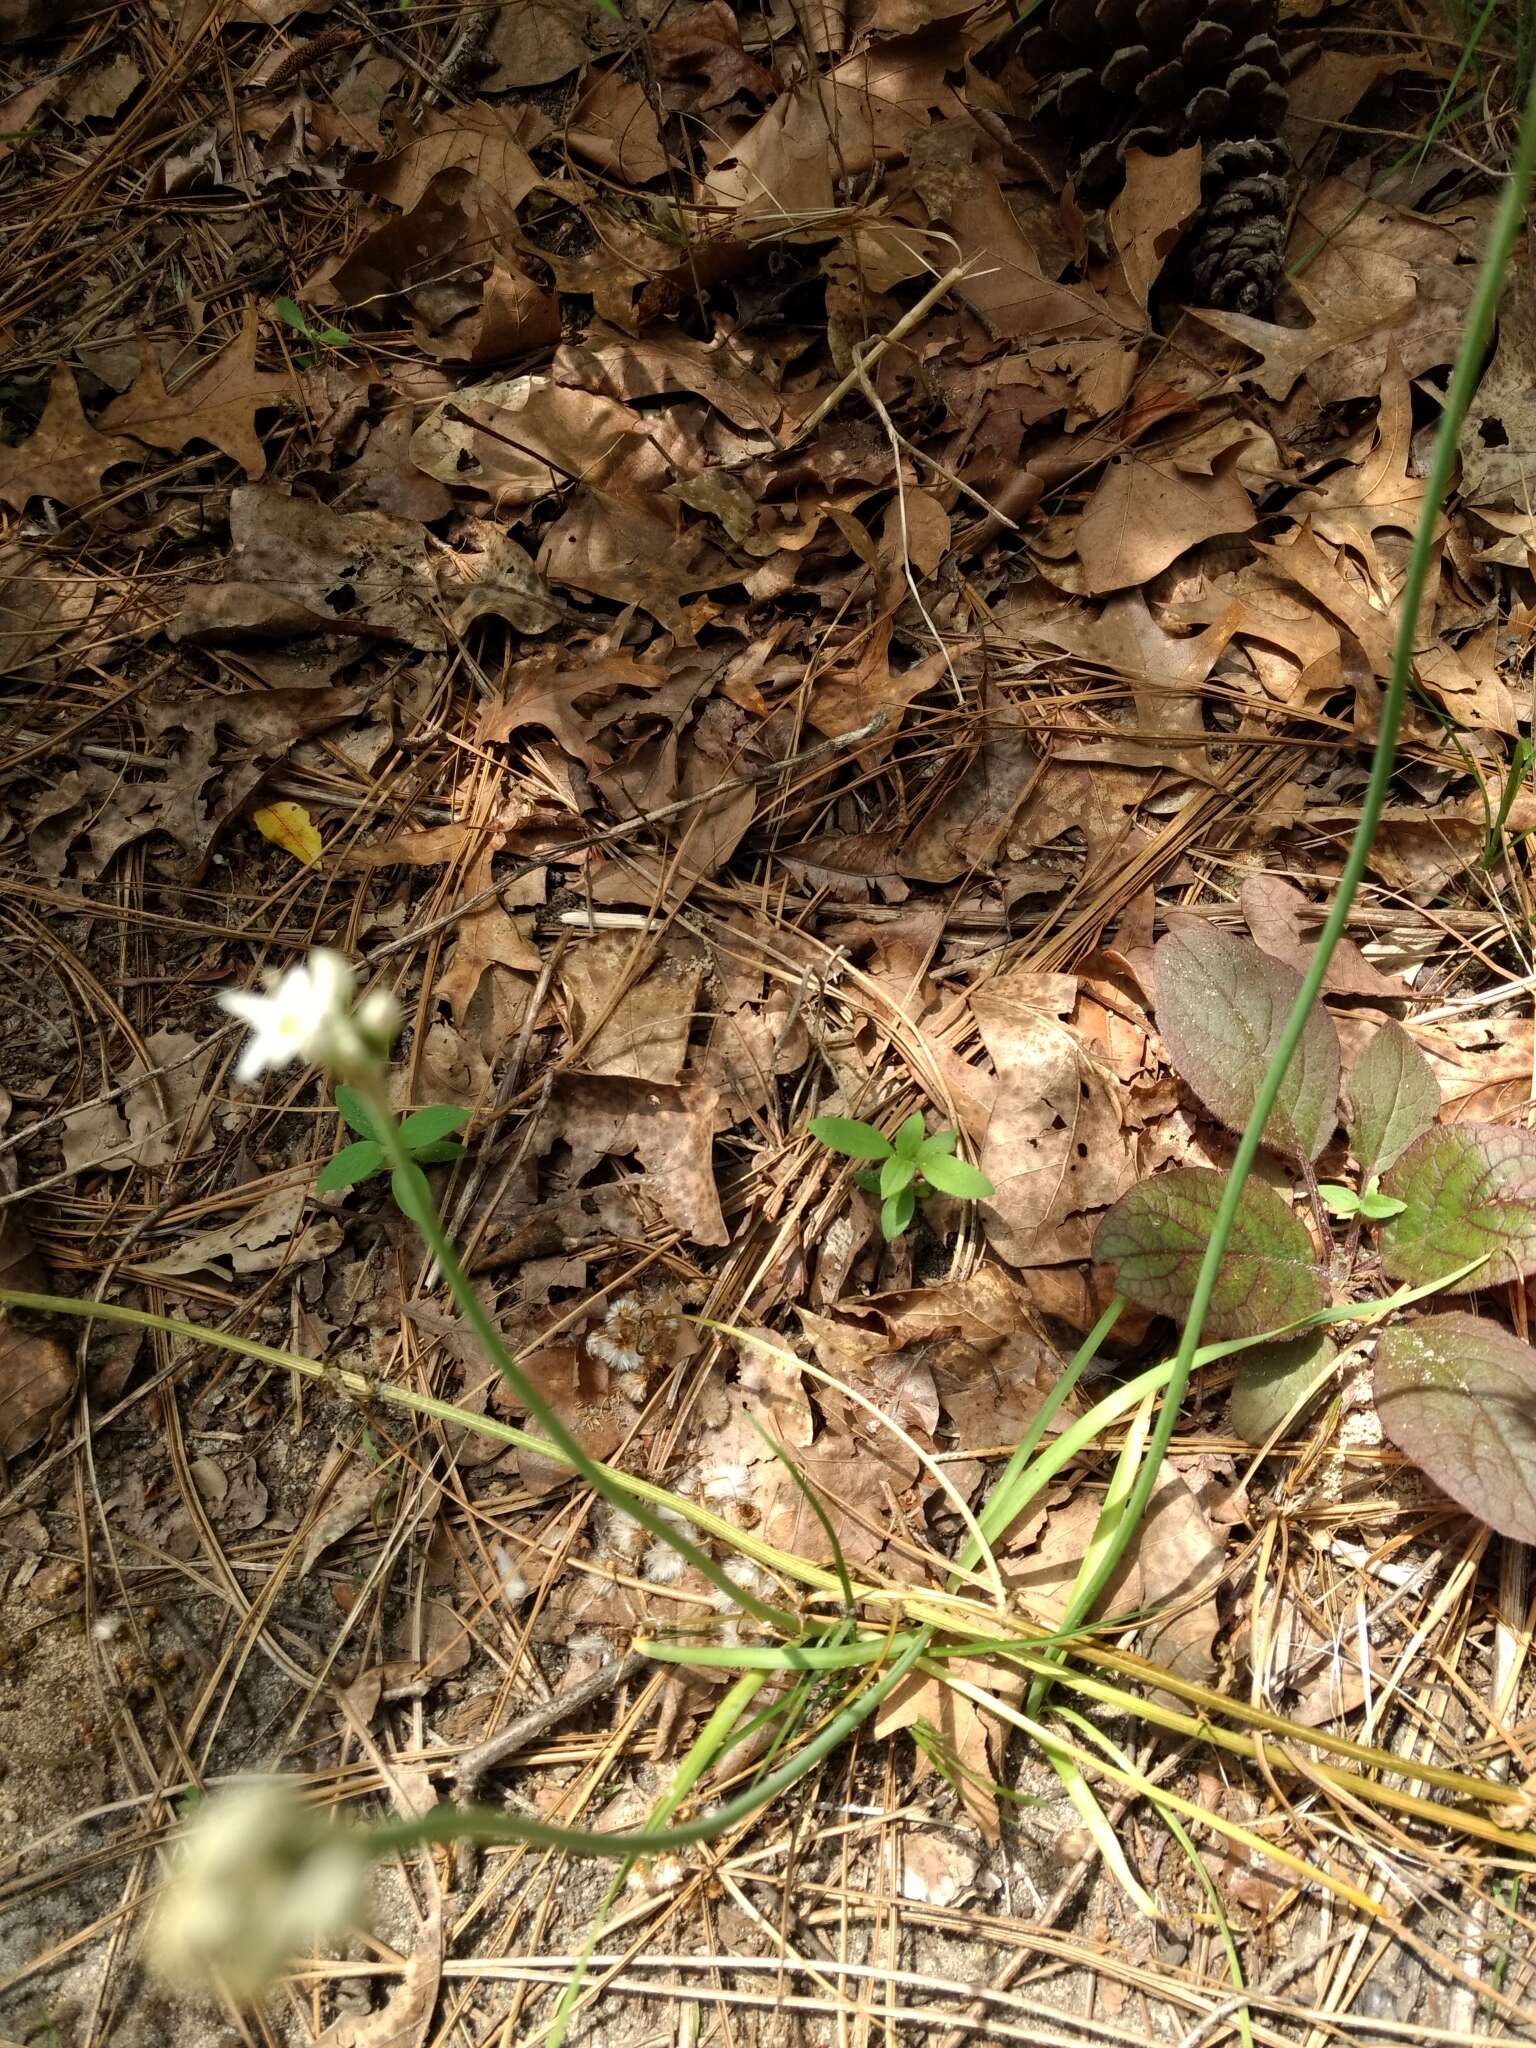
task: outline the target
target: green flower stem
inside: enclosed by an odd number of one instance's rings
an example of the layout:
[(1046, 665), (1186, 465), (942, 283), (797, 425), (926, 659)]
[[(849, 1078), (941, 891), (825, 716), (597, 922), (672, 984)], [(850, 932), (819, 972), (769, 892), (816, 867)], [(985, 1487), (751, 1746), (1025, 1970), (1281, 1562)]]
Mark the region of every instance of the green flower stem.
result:
[(439, 1805), (417, 1819), (382, 1824), (366, 1831), (370, 1854), (382, 1855), (428, 1843), (470, 1840), (489, 1845), (526, 1843), (596, 1857), (624, 1859), (704, 1842), (753, 1815), (814, 1768), (870, 1716), (915, 1665), (932, 1640), (926, 1628), (915, 1635), (894, 1662), (785, 1763), (732, 1800), (691, 1821), (625, 1834), (569, 1828), (487, 1808)]
[[(669, 1785), (650, 1813), (646, 1828), (655, 1829), (672, 1816), (735, 1732), (741, 1717), (767, 1681), (768, 1673), (748, 1673), (738, 1679), (716, 1706), (681, 1761)], [(569, 1980), (562, 1992), (547, 2040), (547, 2048), (560, 2048), (611, 1910), (640, 1857), (626, 1857), (620, 1863), (598, 1907)]]
[(391, 1184), (396, 1204), (420, 1232), (464, 1318), (486, 1357), (571, 1468), (602, 1498), (640, 1524), (653, 1538), (668, 1545), (720, 1592), (764, 1624), (791, 1635), (799, 1634), (799, 1617), (768, 1602), (735, 1582), (718, 1564), (661, 1515), (612, 1482), (606, 1471), (588, 1453), (552, 1406), (517, 1365), (474, 1288), (443, 1225), (424, 1173), (411, 1155), (378, 1075), (358, 1083), (392, 1172)]
[(1476, 294), (1462, 337), (1439, 425), (1402, 593), (1391, 674), (1383, 698), (1370, 778), (1357, 827), (1325, 922), (1235, 1154), (1192, 1296), (1173, 1370), (1136, 1484), (1114, 1539), (1074, 1601), (1068, 1620), (1074, 1626), (1094, 1609), (1145, 1514), (1178, 1419), (1222, 1261), (1245, 1184), (1260, 1148), (1262, 1136), (1316, 1001), (1364, 874), (1389, 790), (1412, 667), (1415, 638), (1433, 550), (1436, 520), (1450, 489), (1460, 432), (1480, 380), (1484, 356), (1519, 233), (1536, 163), (1536, 84), (1534, 80), (1522, 114), (1517, 150), (1490, 233)]

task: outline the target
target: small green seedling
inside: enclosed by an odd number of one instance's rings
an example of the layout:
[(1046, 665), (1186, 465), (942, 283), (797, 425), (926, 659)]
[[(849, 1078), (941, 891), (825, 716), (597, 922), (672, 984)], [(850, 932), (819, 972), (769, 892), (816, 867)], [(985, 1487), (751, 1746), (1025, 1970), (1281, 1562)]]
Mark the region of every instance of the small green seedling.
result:
[(279, 296), (273, 300), (273, 310), (283, 322), (306, 341), (335, 348), (353, 346), (353, 337), (326, 321), (314, 326), (291, 297)]
[(1367, 1221), (1386, 1221), (1405, 1212), (1405, 1201), (1378, 1192), (1376, 1176), (1372, 1176), (1366, 1187), (1360, 1193), (1339, 1184), (1320, 1183), (1317, 1190), (1330, 1213), (1336, 1218), (1348, 1221), (1358, 1216)]
[(858, 1187), (881, 1198), (882, 1232), (888, 1241), (900, 1236), (911, 1222), (918, 1196), (938, 1191), (963, 1200), (988, 1199), (996, 1192), (987, 1176), (969, 1164), (952, 1156), (958, 1135), (951, 1129), (926, 1136), (922, 1114), (916, 1111), (903, 1122), (892, 1141), (872, 1125), (862, 1120), (838, 1117), (813, 1118), (808, 1129), (832, 1151), (852, 1158), (879, 1162), (878, 1171), (870, 1170), (855, 1176)]
[[(347, 1125), (358, 1134), (358, 1142), (347, 1145), (326, 1164), (317, 1178), (316, 1193), (330, 1193), (375, 1177), (388, 1168), (385, 1152), (377, 1137), (367, 1105), (357, 1091), (342, 1084), (336, 1091), (336, 1107)], [(423, 1166), (458, 1159), (466, 1148), (449, 1135), (465, 1123), (468, 1112), (452, 1105), (430, 1105), (410, 1113), (400, 1124), (401, 1136), (415, 1164)]]

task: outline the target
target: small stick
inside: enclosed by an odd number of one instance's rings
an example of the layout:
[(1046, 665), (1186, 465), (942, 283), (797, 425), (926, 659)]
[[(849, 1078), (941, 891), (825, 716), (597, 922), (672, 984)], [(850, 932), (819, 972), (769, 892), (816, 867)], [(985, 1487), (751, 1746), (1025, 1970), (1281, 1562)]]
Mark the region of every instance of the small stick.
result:
[(844, 376), (828, 395), (812, 412), (787, 445), (792, 447), (814, 431), (861, 380), (861, 375), (874, 367), (889, 348), (906, 336), (959, 281), (972, 272), (974, 258), (951, 269), (897, 322), (890, 332), (873, 343), (865, 353), (862, 362)]
[(640, 1652), (632, 1651), (607, 1663), (589, 1677), (520, 1714), (492, 1736), (462, 1753), (451, 1767), (461, 1802), (475, 1798), (480, 1778), (491, 1768), (539, 1739), (559, 1723), (635, 1677), (649, 1662)]

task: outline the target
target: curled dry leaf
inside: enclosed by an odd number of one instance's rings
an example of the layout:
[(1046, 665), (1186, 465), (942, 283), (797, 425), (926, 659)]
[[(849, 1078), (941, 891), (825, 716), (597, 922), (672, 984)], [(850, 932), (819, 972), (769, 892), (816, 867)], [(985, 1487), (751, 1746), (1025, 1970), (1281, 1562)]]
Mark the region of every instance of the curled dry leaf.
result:
[(134, 1264), (143, 1271), (171, 1278), (210, 1269), (232, 1275), (263, 1272), (325, 1256), (341, 1244), (341, 1227), (330, 1217), (302, 1223), (309, 1192), (303, 1182), (271, 1194), (231, 1224), (197, 1232), (183, 1239), (175, 1248), (153, 1259), (135, 1259)]
[(325, 1495), (307, 1528), (298, 1567), (301, 1578), (313, 1570), (323, 1553), (367, 1519), (399, 1482), (399, 1474), (391, 1464), (355, 1464)]

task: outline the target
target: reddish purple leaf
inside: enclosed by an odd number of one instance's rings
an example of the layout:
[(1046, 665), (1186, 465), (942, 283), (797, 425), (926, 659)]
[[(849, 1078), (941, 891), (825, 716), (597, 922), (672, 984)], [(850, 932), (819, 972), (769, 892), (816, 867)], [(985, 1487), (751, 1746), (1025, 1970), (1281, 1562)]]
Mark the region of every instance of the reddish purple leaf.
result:
[[(1302, 982), (1294, 969), (1265, 955), (1249, 942), (1211, 926), (1182, 922), (1158, 943), (1153, 956), (1158, 1027), (1176, 1069), (1204, 1104), (1229, 1129), (1241, 1132), (1249, 1119), (1263, 1077)], [(1340, 1069), (1338, 1035), (1325, 1010), (1314, 1007), (1265, 1130), (1265, 1143), (1287, 1155), (1314, 1160), (1326, 1145), (1336, 1126)]]
[(1500, 1326), (1465, 1312), (1453, 1312), (1396, 1326), (1378, 1339), (1374, 1380), (1378, 1412), (1386, 1434), (1457, 1503), (1503, 1535), (1536, 1544), (1536, 1352)]
[[(1112, 1268), (1117, 1288), (1141, 1306), (1181, 1319), (1188, 1307), (1225, 1184), (1225, 1175), (1204, 1168), (1177, 1168), (1137, 1184), (1106, 1213), (1095, 1238), (1094, 1258)], [(1324, 1304), (1325, 1294), (1309, 1236), (1282, 1198), (1265, 1184), (1250, 1180), (1245, 1186), (1204, 1326), (1211, 1338), (1255, 1335), (1287, 1326)]]
[(1386, 1224), (1381, 1235), (1382, 1266), (1390, 1278), (1417, 1286), (1438, 1280), (1486, 1253), (1489, 1261), (1450, 1291), (1470, 1292), (1536, 1272), (1536, 1134), (1509, 1126), (1466, 1123), (1432, 1128), (1406, 1150), (1381, 1180), (1382, 1192), (1405, 1202), (1405, 1210)]

